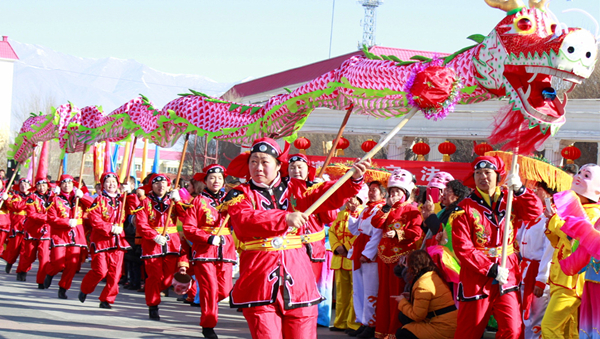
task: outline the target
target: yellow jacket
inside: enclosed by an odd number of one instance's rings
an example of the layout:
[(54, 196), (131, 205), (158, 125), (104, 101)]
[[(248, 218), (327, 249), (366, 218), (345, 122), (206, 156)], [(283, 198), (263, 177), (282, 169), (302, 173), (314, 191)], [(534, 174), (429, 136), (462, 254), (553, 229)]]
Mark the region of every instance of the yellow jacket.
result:
[[(351, 248), (357, 236), (352, 235), (348, 228), (348, 221), (351, 214), (347, 209), (339, 212), (337, 218), (332, 224), (329, 230), (329, 240), (331, 249), (334, 255), (332, 259), (330, 268), (333, 270), (337, 270), (341, 269), (351, 271), (352, 269), (352, 261), (344, 256), (336, 254), (335, 249), (340, 246), (344, 246), (348, 252)], [(352, 216), (357, 218), (364, 206), (359, 206)]]
[[(577, 248), (578, 241), (571, 241), (568, 237), (561, 229), (565, 221), (561, 219), (555, 214), (549, 221), (545, 233), (551, 244), (555, 249), (553, 255), (550, 268), (550, 272), (548, 282), (550, 284), (551, 292), (563, 288), (574, 290), (577, 296), (581, 296), (585, 280), (583, 274), (579, 274), (571, 276), (566, 275), (562, 270), (559, 263), (559, 261), (571, 255), (572, 251)], [(596, 204), (584, 204), (583, 208), (593, 224), (600, 218), (600, 205)]]
[(411, 298), (412, 303), (405, 299), (401, 299), (397, 308), (405, 315), (415, 321), (403, 326), (418, 338), (445, 339), (454, 338), (457, 324), (457, 317), (458, 311), (456, 310), (437, 316), (431, 318), (427, 318), (428, 313), (435, 311), (454, 305), (454, 301), (450, 290), (446, 283), (433, 270), (422, 275), (412, 287)]

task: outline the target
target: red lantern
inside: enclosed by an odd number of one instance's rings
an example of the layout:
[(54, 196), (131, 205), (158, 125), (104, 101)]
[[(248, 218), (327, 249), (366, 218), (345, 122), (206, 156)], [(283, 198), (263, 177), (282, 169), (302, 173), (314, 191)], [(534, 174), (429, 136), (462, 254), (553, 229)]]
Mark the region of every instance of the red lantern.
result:
[(311, 147), (311, 143), (310, 140), (304, 137), (303, 137), (296, 139), (294, 142), (294, 146), (299, 150), (301, 154), (306, 154), (306, 152), (305, 150)]
[(424, 161), (425, 159), (424, 155), (426, 155), (430, 152), (430, 148), (429, 145), (423, 142), (419, 142), (419, 143), (414, 144), (412, 148), (413, 153), (417, 154), (418, 155), (417, 160), (420, 161)]
[(573, 164), (574, 160), (578, 159), (581, 155), (581, 151), (576, 147), (572, 145), (571, 145), (567, 147), (566, 147), (561, 151), (561, 155), (566, 159), (568, 164)]
[(443, 161), (447, 162), (450, 161), (450, 155), (454, 154), (456, 151), (456, 147), (452, 142), (446, 141), (445, 141), (438, 146), (438, 151), (443, 154)]
[(485, 142), (483, 142), (481, 143), (476, 145), (474, 148), (475, 153), (480, 156), (484, 156), (486, 152), (488, 152), (493, 151), (493, 147)]
[[(342, 137), (339, 138), (336, 148), (336, 156), (343, 156), (345, 155), (344, 150), (349, 147), (350, 143), (349, 142), (346, 138)], [(336, 141), (334, 140), (333, 140), (332, 143)]]
[(368, 140), (362, 143), (361, 148), (364, 152), (370, 152), (377, 144), (378, 143), (371, 139), (368, 139)]

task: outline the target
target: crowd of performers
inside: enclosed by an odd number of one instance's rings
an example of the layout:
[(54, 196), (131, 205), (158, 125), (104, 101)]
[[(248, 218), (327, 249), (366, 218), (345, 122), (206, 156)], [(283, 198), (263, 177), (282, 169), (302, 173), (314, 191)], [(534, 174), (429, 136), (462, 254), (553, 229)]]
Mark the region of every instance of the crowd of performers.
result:
[[(257, 139), (249, 151), (235, 158), (227, 169), (216, 164), (204, 168), (185, 189), (176, 189), (167, 175), (152, 173), (134, 193), (132, 181), (124, 185), (112, 171), (102, 174), (99, 193), (93, 198), (77, 187), (75, 178), (63, 174), (53, 187), (42, 170), (32, 183), (22, 178), (13, 188), (2, 187), (0, 221), (1, 258), (5, 260), (8, 274), (19, 257), (15, 279), (25, 281), (34, 261), (38, 259), (37, 287), (47, 290), (59, 273), (58, 298), (66, 299), (74, 276), (89, 251), (92, 257), (91, 268), (82, 280), (78, 298), (83, 303), (103, 279), (107, 281), (100, 295), (100, 308), (110, 309), (118, 293), (122, 271), (128, 272), (129, 285), (139, 289), (140, 275), (146, 276), (143, 289), (151, 320), (160, 320), (161, 293), (173, 285), (177, 292), (199, 300), (201, 311), (200, 324), (204, 337), (217, 339), (218, 303), (228, 297), (230, 306), (243, 312), (253, 338), (317, 338), (317, 324), (329, 327), (331, 299), (335, 300), (335, 318), (330, 329), (359, 338), (481, 338), (492, 316), (497, 323), (497, 338), (600, 338), (600, 300), (594, 290), (600, 289), (599, 259), (593, 256), (589, 245), (579, 246), (581, 240), (564, 234), (563, 229), (576, 233), (581, 222), (592, 229), (600, 217), (600, 166), (588, 163), (575, 174), (571, 190), (584, 214), (574, 217), (552, 197), (556, 192), (543, 181), (533, 189), (525, 188), (518, 175), (508, 175), (500, 157), (480, 156), (472, 163), (472, 172), (464, 181), (456, 180), (448, 173), (438, 172), (425, 188), (415, 187), (415, 176), (406, 170), (395, 170), (387, 182), (365, 181), (371, 160), (355, 162), (353, 175), (309, 216), (303, 213), (335, 183), (331, 181), (315, 180), (315, 171), (302, 153), (290, 156), (273, 139)], [(510, 218), (506, 265), (501, 265), (505, 218)], [(249, 179), (244, 183), (224, 189), (227, 175)], [(239, 278), (232, 284), (232, 266), (239, 264)], [(506, 215), (509, 189), (513, 197), (511, 215)], [(335, 295), (325, 281), (335, 279)]]

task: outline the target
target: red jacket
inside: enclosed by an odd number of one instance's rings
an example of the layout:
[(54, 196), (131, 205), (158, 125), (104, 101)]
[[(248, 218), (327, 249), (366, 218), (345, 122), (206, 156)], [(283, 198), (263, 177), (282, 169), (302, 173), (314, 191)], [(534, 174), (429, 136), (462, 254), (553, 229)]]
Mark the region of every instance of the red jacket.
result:
[[(477, 189), (472, 194), (459, 203), (458, 209), (449, 217), (452, 225), (452, 238), (454, 251), (461, 264), (460, 279), (458, 294), (459, 300), (464, 301), (482, 299), (489, 295), (495, 276), (491, 270), (495, 264), (500, 265), (501, 259), (501, 252), (506, 209), (506, 190), (502, 190), (496, 202), (492, 203), (491, 208)], [(540, 201), (530, 190), (525, 189), (519, 194), (515, 194), (512, 206), (512, 216), (527, 222), (535, 220), (542, 212), (542, 205)], [(508, 283), (502, 286), (501, 294), (517, 290), (521, 277), (515, 246), (516, 229), (511, 225), (511, 235), (509, 236), (507, 266), (510, 272), (508, 279)]]
[(30, 194), (26, 195), (18, 190), (10, 199), (5, 202), (7, 204), (10, 211), (11, 229), (12, 230), (11, 235), (12, 236), (17, 233), (24, 233), (24, 223), (27, 215), (26, 206), (26, 202)]
[[(52, 203), (48, 209), (48, 213), (47, 220), (51, 227), (51, 243), (52, 247), (72, 246), (87, 247), (87, 242), (85, 236), (84, 228), (82, 223), (83, 219), (83, 214), (86, 208), (90, 206), (92, 202), (92, 198), (85, 195), (79, 200), (77, 211), (77, 215), (74, 215), (76, 197), (72, 191), (68, 196), (62, 192), (58, 195), (54, 196)], [(78, 225), (72, 229), (69, 225), (69, 219), (78, 219)]]
[(398, 202), (385, 212), (381, 208), (372, 219), (372, 226), (382, 229), (384, 234), (389, 231), (395, 231), (395, 236), (391, 238), (382, 237), (378, 247), (378, 256), (384, 263), (389, 264), (397, 263), (400, 257), (406, 255), (419, 248), (423, 236), (423, 232), (421, 228), (422, 220), (419, 210), (411, 204), (404, 202)]
[[(10, 196), (2, 205), (0, 209), (0, 231), (5, 232), (9, 232), (11, 228), (10, 214), (8, 200), (10, 200)], [(5, 192), (4, 190), (0, 190), (0, 196)]]
[[(212, 196), (208, 194), (201, 194), (194, 198), (187, 209), (183, 218), (183, 228), (186, 239), (192, 243), (191, 259), (197, 261), (218, 261), (235, 263), (237, 259), (235, 249), (235, 245), (229, 228), (226, 224), (221, 230), (219, 235), (217, 233), (222, 222), (225, 217), (221, 217), (216, 208), (224, 196)], [(218, 236), (221, 240), (220, 244), (216, 246), (212, 245), (213, 238)]]
[(87, 211), (92, 228), (90, 239), (90, 244), (91, 248), (94, 253), (117, 249), (122, 250), (127, 250), (131, 248), (124, 238), (124, 232), (118, 235), (111, 233), (114, 224), (118, 224), (123, 227), (124, 216), (118, 217), (121, 212), (122, 201), (122, 197), (119, 193), (115, 197), (111, 197), (103, 191), (94, 201)]
[[(258, 187), (252, 182), (241, 185), (230, 191), (225, 199), (232, 226), (238, 239), (244, 243), (245, 248), (240, 257), (240, 276), (230, 294), (230, 306), (236, 308), (243, 308), (271, 304), (276, 300), (281, 284), (283, 284), (285, 309), (311, 306), (320, 302), (322, 298), (318, 291), (310, 262), (300, 236), (306, 234), (306, 225), (299, 228), (287, 226), (285, 219), (288, 214), (295, 211), (304, 211), (324, 193), (334, 182), (319, 183), (307, 188), (306, 182), (295, 179), (277, 179), (271, 189)], [(318, 208), (316, 213), (320, 213), (338, 208), (358, 193), (362, 183), (349, 180)], [(310, 215), (308, 223), (317, 229), (315, 215)]]
[(173, 209), (169, 220), (166, 234), (167, 240), (166, 246), (161, 246), (154, 241), (157, 235), (162, 235), (165, 224), (167, 224), (166, 219), (169, 207), (172, 202), (167, 195), (162, 199), (151, 192), (141, 202), (141, 204), (135, 212), (137, 229), (142, 237), (141, 243), (142, 249), (142, 258), (160, 257), (169, 254), (180, 255), (181, 251), (181, 243), (175, 222), (178, 214), (177, 209)]
[(49, 207), (52, 203), (54, 199), (54, 194), (49, 191), (46, 195), (42, 195), (37, 192), (30, 194), (26, 202), (26, 207), (27, 217), (24, 226), (26, 232), (25, 235), (25, 239), (34, 240), (50, 240), (51, 238), (50, 226), (48, 222), (47, 213)]

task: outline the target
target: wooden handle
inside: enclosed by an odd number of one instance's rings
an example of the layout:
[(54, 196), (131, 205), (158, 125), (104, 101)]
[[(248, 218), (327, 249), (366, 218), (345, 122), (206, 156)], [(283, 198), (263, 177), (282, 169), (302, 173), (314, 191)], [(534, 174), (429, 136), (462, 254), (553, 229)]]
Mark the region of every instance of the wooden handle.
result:
[[(186, 136), (183, 148), (180, 162), (177, 174), (175, 184), (179, 184), (180, 179), (186, 152), (189, 140), (189, 133), (187, 133)], [(165, 224), (162, 235), (165, 236), (168, 228), (168, 224), (171, 216), (173, 207), (175, 203), (176, 202), (172, 201), (169, 206), (167, 214), (167, 217), (165, 221)]]
[(322, 178), (325, 169), (329, 164), (336, 150), (336, 148), (342, 135), (350, 116), (353, 109), (353, 105), (350, 105), (345, 116), (341, 126), (335, 139), (324, 163), (319, 172), (318, 176), (316, 177), (321, 178)]
[[(503, 233), (502, 251), (501, 262), (501, 267), (506, 269), (507, 256), (507, 252), (509, 232), (510, 222), (512, 210), (512, 206), (514, 193), (511, 187), (509, 187), (507, 198), (505, 221)], [(509, 176), (516, 172), (516, 169), (518, 161), (518, 148), (515, 148), (512, 158), (511, 170), (510, 171)]]
[[(404, 117), (398, 125), (390, 132), (386, 138), (381, 141), (369, 152), (360, 160), (362, 161), (371, 158), (389, 142), (406, 124), (416, 113), (419, 108), (413, 107)], [(354, 168), (352, 168), (347, 172), (327, 191), (312, 205), (303, 213), (307, 216), (309, 216), (314, 213), (317, 208), (324, 202), (340, 187), (353, 175), (355, 171)]]
[[(131, 169), (132, 161), (133, 158), (135, 153), (135, 145), (137, 141), (137, 136), (136, 136), (133, 141), (133, 145), (131, 148), (130, 156), (128, 160), (127, 168), (127, 172), (122, 179), (122, 184), (124, 185), (128, 183), (128, 181)], [(119, 210), (117, 222), (122, 228), (124, 223), (125, 206), (127, 194), (126, 192), (123, 192), (122, 203), (120, 210)]]
[[(19, 168), (21, 164), (19, 163), (18, 163), (12, 176), (10, 180), (5, 188), (5, 192), (7, 192), (8, 194), (9, 189), (12, 185), (15, 179), (18, 172)], [(4, 203), (4, 200), (3, 200), (1, 201), (0, 202), (0, 207), (1, 209)]]
[[(85, 162), (85, 158), (86, 146), (85, 144), (83, 149), (81, 161), (79, 178), (78, 185), (78, 189), (82, 190), (81, 189), (81, 185), (83, 180), (83, 174)], [(78, 207), (79, 199), (78, 196), (75, 200), (74, 210), (74, 214), (73, 218), (77, 218), (78, 212)]]

